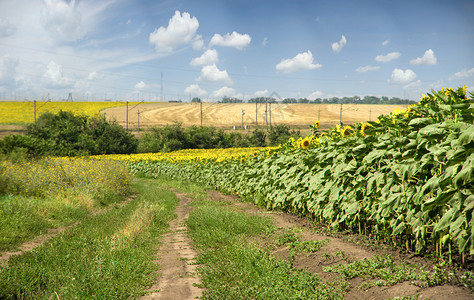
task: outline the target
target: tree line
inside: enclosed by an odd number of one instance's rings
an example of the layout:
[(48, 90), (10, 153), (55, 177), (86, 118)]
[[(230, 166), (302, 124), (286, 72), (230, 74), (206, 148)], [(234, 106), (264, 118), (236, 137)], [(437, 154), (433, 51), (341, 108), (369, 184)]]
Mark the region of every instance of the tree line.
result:
[(221, 129), (213, 127), (203, 127), (193, 126), (185, 128), (181, 123), (175, 123), (160, 127), (153, 127), (138, 138), (113, 121), (108, 121), (102, 116), (96, 116), (90, 117), (82, 115), (75, 115), (71, 112), (61, 111), (57, 114), (49, 113), (42, 114), (35, 123), (29, 124), (24, 135), (14, 134), (5, 137), (0, 143), (0, 155), (6, 156), (13, 159), (31, 158), (45, 156), (75, 156), (109, 154), (122, 154), (168, 152), (184, 149), (201, 149), (243, 147), (260, 147), (277, 145), (286, 141), (291, 137), (299, 137), (301, 132), (291, 130), (287, 125), (277, 125), (266, 131), (256, 129), (250, 133), (232, 132), (228, 133)]
[[(408, 105), (417, 103), (416, 101), (407, 99), (402, 99), (397, 97), (393, 97), (389, 98), (385, 96), (380, 97), (372, 96), (366, 96), (362, 98), (358, 96), (354, 96), (352, 97), (344, 97), (340, 98), (336, 97), (326, 98), (319, 98), (312, 100), (305, 98), (285, 98), (281, 100), (271, 97), (258, 97), (252, 98), (247, 101), (249, 103), (282, 103), (286, 104), (290, 103), (311, 104), (370, 104), (393, 105)], [(222, 100), (218, 101), (220, 103), (244, 103), (244, 100), (233, 97), (223, 97)], [(203, 102), (200, 98), (196, 97), (190, 102)]]

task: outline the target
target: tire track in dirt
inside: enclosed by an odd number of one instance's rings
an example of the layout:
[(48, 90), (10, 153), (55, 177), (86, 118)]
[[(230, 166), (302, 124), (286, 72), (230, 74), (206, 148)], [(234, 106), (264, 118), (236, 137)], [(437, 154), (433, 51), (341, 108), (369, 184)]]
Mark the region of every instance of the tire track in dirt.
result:
[(194, 299), (201, 296), (202, 289), (194, 285), (201, 283), (196, 271), (195, 257), (198, 255), (191, 246), (191, 239), (188, 237), (185, 222), (193, 208), (187, 205), (192, 201), (183, 194), (174, 191), (180, 201), (176, 210), (177, 218), (170, 222), (170, 233), (163, 235), (162, 244), (157, 254), (157, 258), (156, 262), (160, 267), (160, 276), (157, 282), (147, 291), (152, 293), (141, 297), (141, 299)]
[[(17, 255), (22, 255), (42, 245), (59, 234), (63, 232), (68, 229), (72, 228), (80, 224), (82, 222), (76, 222), (67, 226), (55, 228), (49, 228), (47, 233), (39, 235), (35, 237), (31, 240), (29, 240), (17, 247), (18, 251), (12, 251), (0, 252), (0, 265), (6, 264), (11, 257)], [(91, 212), (93, 216), (97, 216), (103, 214), (112, 209), (116, 205), (120, 207), (125, 205), (134, 199), (135, 199), (136, 195), (132, 195), (122, 202), (110, 205), (106, 208), (95, 210)]]

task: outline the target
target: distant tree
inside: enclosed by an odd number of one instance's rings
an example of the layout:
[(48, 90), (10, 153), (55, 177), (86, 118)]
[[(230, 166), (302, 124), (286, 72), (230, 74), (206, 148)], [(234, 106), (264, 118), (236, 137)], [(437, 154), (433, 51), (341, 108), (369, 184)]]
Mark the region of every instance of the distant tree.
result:
[(298, 103), (305, 104), (309, 103), (310, 101), (306, 98), (300, 98), (299, 100), (298, 98)]
[(201, 101), (201, 99), (197, 97), (193, 97), (195, 98), (192, 98), (191, 102), (196, 103), (200, 103)]

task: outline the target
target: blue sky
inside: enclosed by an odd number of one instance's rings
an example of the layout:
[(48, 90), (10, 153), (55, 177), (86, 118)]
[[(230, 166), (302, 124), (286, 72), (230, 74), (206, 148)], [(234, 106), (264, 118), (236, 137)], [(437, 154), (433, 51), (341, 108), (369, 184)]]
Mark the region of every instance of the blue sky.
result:
[(0, 0), (0, 99), (56, 100), (65, 99), (71, 92), (75, 100), (137, 100), (154, 101), (176, 99), (187, 101), (195, 97), (215, 102), (225, 96), (244, 99), (276, 93), (283, 98), (292, 97), (322, 98), (372, 95), (418, 99), (421, 94), (444, 87), (458, 87), (464, 84), (474, 92), (474, 0), (346, 1), (213, 0), (194, 1), (182, 0), (155, 1), (149, 0)]

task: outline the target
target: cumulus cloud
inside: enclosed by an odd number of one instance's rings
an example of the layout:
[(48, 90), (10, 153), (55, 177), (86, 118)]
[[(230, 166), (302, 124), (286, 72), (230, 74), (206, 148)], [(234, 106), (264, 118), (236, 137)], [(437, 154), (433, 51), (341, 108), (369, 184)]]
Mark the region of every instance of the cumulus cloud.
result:
[(322, 67), (322, 65), (317, 63), (313, 63), (314, 59), (311, 52), (308, 50), (307, 52), (299, 53), (294, 58), (288, 59), (283, 59), (280, 63), (276, 65), (276, 69), (285, 73), (289, 73), (294, 72), (300, 70), (304, 70), (317, 69)]
[(231, 83), (232, 81), (229, 76), (226, 70), (220, 71), (215, 64), (211, 64), (213, 65), (208, 65), (204, 66), (201, 70), (201, 74), (198, 80), (203, 81), (214, 82), (218, 82), (222, 81), (224, 82)]
[(437, 63), (437, 59), (432, 49), (428, 49), (430, 50), (425, 51), (424, 56), (420, 58), (420, 57), (417, 58), (410, 61), (411, 64), (416, 65), (426, 64), (427, 65), (434, 65)]
[(77, 10), (75, 0), (68, 2), (61, 0), (44, 0), (45, 7), (42, 12), (42, 22), (45, 29), (55, 36), (58, 36), (62, 39), (68, 41), (75, 41), (84, 37), (85, 31), (82, 26), (82, 14)]
[(142, 81), (138, 82), (137, 84), (135, 84), (134, 88), (138, 90), (143, 89), (147, 86), (146, 85), (144, 81)]
[(59, 88), (57, 89), (66, 88), (71, 88), (74, 84), (73, 80), (69, 78), (64, 75), (62, 70), (62, 66), (53, 61), (50, 61), (43, 76), (44, 82), (45, 80), (45, 85), (51, 88)]
[(390, 40), (384, 40), (386, 41), (382, 42), (382, 46), (385, 46), (389, 44), (390, 42)]
[(331, 46), (333, 51), (338, 52), (340, 52), (345, 45), (346, 45), (347, 41), (344, 35), (342, 35), (341, 40), (338, 42), (333, 42)]
[(379, 70), (380, 68), (380, 66), (374, 66), (369, 65), (361, 67), (360, 67), (356, 69), (356, 72), (364, 73), (366, 72)]
[(265, 90), (257, 91), (254, 93), (255, 98), (256, 97), (263, 97), (269, 94), (267, 93), (269, 92), (266, 88)]
[(466, 69), (464, 69), (459, 72), (457, 72), (452, 76), (455, 78), (462, 78), (474, 76), (474, 68), (472, 68), (468, 70)]
[(159, 52), (172, 52), (177, 47), (183, 44), (194, 42), (199, 44), (199, 40), (203, 40), (198, 36), (195, 38), (198, 40), (193, 40), (199, 26), (199, 23), (196, 17), (191, 18), (190, 14), (186, 12), (180, 13), (180, 11), (175, 11), (174, 16), (170, 19), (167, 27), (162, 26), (150, 33), (149, 38), (149, 42), (155, 45), (155, 49)]
[(12, 24), (6, 19), (0, 17), (0, 37), (6, 37), (12, 35), (16, 32), (16, 27)]
[(218, 52), (214, 49), (210, 49), (206, 51), (199, 57), (191, 59), (190, 65), (195, 66), (199, 66), (210, 65), (214, 64), (218, 62)]
[(232, 88), (225, 86), (213, 92), (211, 95), (212, 98), (218, 98), (227, 97), (231, 97), (236, 95), (236, 90)]
[(90, 73), (89, 73), (87, 78), (89, 81), (100, 80), (98, 79), (103, 79), (103, 74), (100, 74), (95, 71), (94, 71)]
[(392, 52), (385, 55), (377, 55), (375, 59), (376, 61), (381, 62), (388, 62), (397, 59), (401, 56), (401, 53), (399, 52)]
[(268, 43), (268, 38), (266, 37), (265, 36), (262, 42), (262, 46), (265, 47)]
[(318, 98), (320, 98), (324, 95), (323, 92), (319, 91), (316, 91), (312, 93), (307, 97), (310, 100), (314, 100)]
[(185, 88), (184, 93), (190, 95), (200, 97), (205, 96), (207, 93), (207, 91), (203, 89), (200, 88), (198, 84), (191, 84), (191, 85)]
[(211, 47), (216, 45), (219, 46), (233, 47), (239, 50), (242, 50), (250, 44), (251, 40), (251, 39), (250, 35), (246, 34), (241, 34), (234, 31), (232, 34), (227, 33), (223, 36), (219, 34), (214, 34), (214, 35), (211, 39), (209, 45)]
[(416, 74), (410, 69), (406, 69), (405, 71), (397, 68), (392, 71), (391, 80), (390, 78), (389, 83), (398, 84), (406, 84), (412, 81), (416, 78)]
[(196, 50), (201, 50), (204, 46), (204, 42), (202, 38), (202, 35), (196, 35), (193, 39), (191, 43), (193, 49)]

